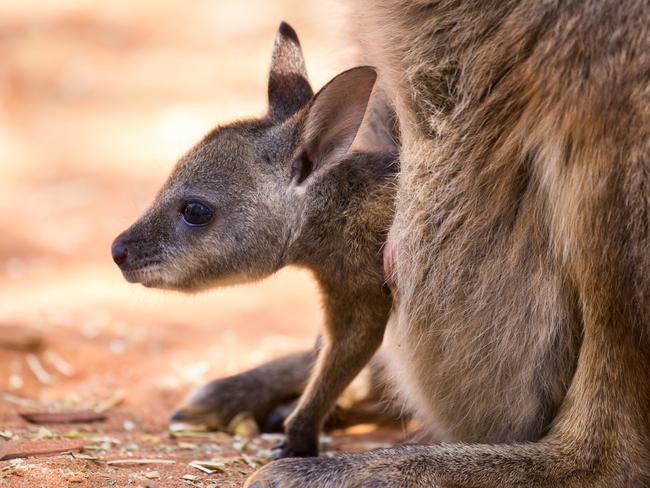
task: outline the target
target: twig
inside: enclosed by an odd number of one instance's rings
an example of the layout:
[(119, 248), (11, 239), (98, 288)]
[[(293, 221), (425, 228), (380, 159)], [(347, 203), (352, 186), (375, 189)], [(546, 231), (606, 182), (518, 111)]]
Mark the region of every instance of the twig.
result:
[(35, 408), (42, 408), (43, 406), (42, 404), (33, 400), (27, 398), (21, 397), (8, 393), (3, 393), (2, 398), (6, 401), (22, 407)]
[(93, 410), (80, 410), (78, 411), (42, 412), (20, 412), (18, 413), (21, 417), (30, 422), (39, 424), (56, 423), (81, 423), (101, 421), (106, 420), (106, 416)]
[(106, 464), (111, 465), (134, 464), (173, 464), (177, 461), (172, 460), (158, 459), (120, 459), (116, 460), (111, 460), (106, 462)]
[(0, 444), (0, 460), (29, 457), (34, 456), (42, 456), (58, 454), (81, 449), (85, 443), (81, 440), (39, 440), (37, 441), (10, 441)]
[(67, 377), (72, 377), (75, 373), (74, 369), (66, 360), (62, 358), (59, 354), (52, 350), (46, 350), (44, 353), (44, 359), (50, 364), (61, 374)]
[(40, 361), (36, 355), (31, 353), (26, 356), (26, 360), (27, 364), (32, 372), (39, 382), (46, 385), (50, 384), (51, 380), (50, 374), (44, 369)]

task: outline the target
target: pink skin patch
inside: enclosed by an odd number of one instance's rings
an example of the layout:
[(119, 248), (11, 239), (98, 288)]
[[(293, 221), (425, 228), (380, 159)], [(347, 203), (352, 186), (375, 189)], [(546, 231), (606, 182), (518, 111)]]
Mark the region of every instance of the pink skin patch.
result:
[(384, 278), (386, 282), (391, 282), (394, 269), (395, 260), (396, 256), (396, 246), (389, 232), (388, 236), (383, 248), (383, 260)]

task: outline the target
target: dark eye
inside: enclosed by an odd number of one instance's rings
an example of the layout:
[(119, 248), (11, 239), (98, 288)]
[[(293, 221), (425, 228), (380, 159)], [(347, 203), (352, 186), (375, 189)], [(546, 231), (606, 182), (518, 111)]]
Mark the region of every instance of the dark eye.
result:
[(182, 210), (183, 219), (185, 223), (191, 226), (199, 226), (206, 225), (212, 218), (213, 212), (209, 207), (202, 203), (197, 201), (188, 201)]

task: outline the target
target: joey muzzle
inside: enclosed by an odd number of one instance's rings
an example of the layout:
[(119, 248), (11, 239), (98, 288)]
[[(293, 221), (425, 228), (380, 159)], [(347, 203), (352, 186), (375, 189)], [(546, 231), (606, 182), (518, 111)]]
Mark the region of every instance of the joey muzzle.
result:
[(132, 239), (129, 234), (125, 232), (117, 237), (112, 244), (111, 249), (112, 259), (120, 269), (125, 279), (131, 283), (139, 283), (147, 287), (154, 287), (162, 285), (158, 270), (160, 260), (152, 258), (145, 253), (144, 255), (140, 244)]

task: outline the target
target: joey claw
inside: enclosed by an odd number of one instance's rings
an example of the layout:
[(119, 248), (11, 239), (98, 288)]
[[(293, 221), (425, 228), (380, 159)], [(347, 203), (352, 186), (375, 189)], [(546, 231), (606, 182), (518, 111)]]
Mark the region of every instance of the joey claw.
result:
[(274, 454), (273, 459), (276, 460), (288, 458), (314, 457), (319, 454), (316, 452), (299, 452), (292, 449), (287, 446), (286, 442), (278, 442), (271, 450), (276, 451)]
[(281, 441), (272, 447), (273, 455), (273, 459), (276, 460), (286, 458), (295, 457), (299, 457), (296, 453), (287, 447), (285, 442)]
[(301, 457), (294, 451), (285, 447), (282, 447), (284, 448), (279, 449), (274, 452), (273, 459), (276, 460), (287, 458)]

